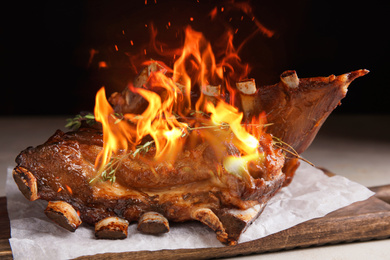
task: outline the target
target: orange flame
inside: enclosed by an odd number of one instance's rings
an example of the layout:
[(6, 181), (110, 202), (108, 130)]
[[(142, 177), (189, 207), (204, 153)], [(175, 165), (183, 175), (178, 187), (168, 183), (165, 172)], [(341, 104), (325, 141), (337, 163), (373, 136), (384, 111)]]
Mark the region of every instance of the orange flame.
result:
[[(140, 114), (127, 113), (123, 115), (116, 114), (107, 100), (104, 88), (100, 89), (96, 95), (95, 116), (96, 120), (101, 122), (103, 130), (103, 148), (96, 159), (95, 166), (100, 172), (113, 156), (132, 151), (139, 145), (148, 140), (153, 140), (155, 148), (155, 154), (153, 160), (159, 162), (165, 161), (173, 163), (178, 155), (182, 150), (188, 136), (207, 142), (216, 150), (220, 160), (224, 160), (224, 165), (227, 170), (246, 169), (246, 165), (249, 161), (261, 159), (263, 154), (259, 152), (259, 139), (262, 133), (261, 129), (242, 125), (243, 114), (234, 105), (235, 90), (231, 81), (237, 81), (247, 76), (249, 68), (240, 64), (240, 59), (232, 43), (233, 35), (230, 31), (227, 38), (228, 42), (224, 55), (218, 63), (210, 44), (201, 33), (187, 27), (185, 31), (186, 35), (181, 55), (175, 62), (172, 70), (162, 63), (154, 61), (143, 63), (153, 69), (148, 69), (148, 78), (145, 84), (140, 87), (129, 86), (130, 91), (140, 96), (148, 102), (147, 108)], [(237, 155), (224, 158), (223, 145), (227, 140), (231, 140), (240, 151)], [(223, 100), (222, 85), (226, 87), (230, 93), (230, 105)], [(197, 89), (199, 93), (199, 98), (194, 106), (191, 102), (191, 91)], [(202, 117), (192, 116), (194, 112), (206, 115)], [(196, 135), (192, 135), (193, 129), (202, 129)], [(215, 135), (216, 128), (221, 130), (220, 135)], [(262, 123), (259, 119), (252, 124)], [(153, 37), (157, 33), (153, 31)], [(251, 132), (257, 134), (252, 136)]]
[(73, 196), (73, 192), (71, 188), (67, 185), (65, 185), (65, 187), (71, 196), (72, 194)]
[(172, 113), (173, 108), (177, 100), (179, 90), (172, 80), (168, 78), (160, 71), (151, 74), (147, 83), (155, 88), (159, 87), (165, 90), (164, 101), (156, 92), (141, 88), (128, 87), (135, 93), (137, 93), (150, 103), (145, 111), (140, 115), (128, 113), (122, 116), (127, 120), (119, 120), (115, 117), (115, 113), (105, 97), (105, 91), (103, 87), (96, 95), (95, 116), (96, 120), (102, 123), (103, 131), (103, 149), (96, 160), (95, 167), (100, 168), (107, 164), (113, 153), (120, 153), (129, 149), (129, 145), (132, 148), (141, 143), (144, 137), (151, 136), (155, 143), (156, 151), (155, 160), (162, 160), (173, 161), (181, 147), (181, 137), (187, 128), (187, 124), (178, 121)]
[(179, 122), (175, 116), (172, 113), (174, 106), (177, 102), (178, 97), (180, 90), (172, 80), (164, 75), (161, 71), (156, 72), (152, 72), (148, 80), (148, 85), (161, 88), (165, 91), (164, 100), (156, 93), (152, 91), (140, 88), (129, 87), (134, 92), (140, 95), (149, 102), (149, 105), (140, 117), (133, 114), (126, 114), (125, 118), (136, 122), (135, 137), (135, 144), (139, 144), (145, 136), (150, 135), (153, 139), (155, 141), (156, 151), (155, 159), (173, 161), (177, 154), (176, 150), (180, 149), (182, 143), (180, 140), (187, 127), (186, 123)]
[(243, 114), (233, 107), (223, 102), (219, 102), (215, 108), (212, 103), (208, 102), (205, 110), (211, 113), (211, 118), (212, 122), (216, 125), (220, 125), (224, 123), (228, 124), (231, 130), (236, 138), (235, 145), (246, 154), (252, 154), (257, 152), (258, 140), (254, 136), (247, 132), (241, 124), (243, 116)]
[(101, 122), (103, 131), (103, 150), (98, 156), (95, 163), (96, 168), (102, 167), (107, 164), (112, 155), (113, 152), (117, 152), (121, 149), (128, 149), (128, 141), (127, 137), (128, 133), (128, 125), (120, 122), (115, 125), (113, 121), (114, 120), (113, 116), (115, 113), (113, 109), (108, 102), (106, 98), (105, 89), (101, 88), (96, 95), (94, 112), (96, 121)]

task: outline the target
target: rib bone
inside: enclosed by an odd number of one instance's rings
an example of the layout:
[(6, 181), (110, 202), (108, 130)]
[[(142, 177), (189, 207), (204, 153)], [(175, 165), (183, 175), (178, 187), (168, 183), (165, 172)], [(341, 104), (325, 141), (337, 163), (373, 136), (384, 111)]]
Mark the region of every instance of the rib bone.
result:
[(266, 205), (265, 203), (261, 204), (258, 204), (246, 210), (242, 210), (234, 209), (227, 210), (220, 214), (218, 216), (224, 227), (226, 231), (229, 235), (229, 239), (232, 241), (237, 241), (242, 233), (243, 233), (262, 212)]
[(147, 212), (142, 215), (138, 222), (138, 226), (137, 228), (140, 232), (148, 234), (160, 234), (169, 232), (169, 223), (167, 219), (162, 215), (160, 213), (154, 212)]
[(17, 166), (13, 171), (13, 177), (19, 189), (22, 193), (28, 200), (33, 201), (39, 198), (37, 185), (37, 181), (35, 177), (30, 171), (23, 167)]
[(213, 230), (215, 231), (218, 240), (222, 242), (223, 243), (232, 245), (237, 243), (237, 241), (233, 241), (231, 242), (230, 243), (229, 238), (221, 221), (220, 220), (211, 209), (205, 208), (201, 208), (194, 210), (192, 213), (192, 218), (201, 222), (209, 227)]
[(280, 75), (281, 82), (287, 87), (293, 89), (297, 88), (299, 85), (299, 79), (295, 71), (293, 70), (289, 70), (284, 72)]
[(256, 92), (256, 87), (255, 80), (253, 79), (249, 79), (244, 81), (238, 82), (237, 81), (236, 86), (239, 91), (241, 100), (241, 105), (245, 118), (249, 118), (253, 115), (255, 97), (254, 95)]
[(217, 102), (217, 97), (219, 97), (221, 93), (221, 85), (208, 85), (203, 88), (202, 87), (202, 92), (205, 96), (206, 100), (212, 102), (215, 106)]
[[(129, 88), (125, 88), (121, 93), (116, 92), (111, 95), (110, 100), (111, 103), (114, 104), (114, 108), (119, 112), (124, 113), (130, 112), (128, 111), (139, 113), (143, 111), (146, 107), (148, 103), (143, 97), (139, 95), (132, 92)], [(152, 62), (147, 66), (143, 68), (135, 79), (134, 78), (133, 84), (134, 88), (143, 88), (147, 83), (149, 76), (153, 73), (159, 71), (165, 74), (166, 69), (156, 62)]]
[(128, 233), (128, 227), (129, 223), (127, 220), (117, 217), (108, 217), (101, 220), (95, 224), (95, 235), (97, 238), (104, 239), (124, 239), (127, 237)]
[(76, 211), (73, 207), (73, 206), (66, 202), (62, 201), (50, 201), (48, 204), (47, 208), (45, 210), (45, 215), (52, 220), (60, 226), (72, 232), (74, 232), (79, 226), (82, 222)]

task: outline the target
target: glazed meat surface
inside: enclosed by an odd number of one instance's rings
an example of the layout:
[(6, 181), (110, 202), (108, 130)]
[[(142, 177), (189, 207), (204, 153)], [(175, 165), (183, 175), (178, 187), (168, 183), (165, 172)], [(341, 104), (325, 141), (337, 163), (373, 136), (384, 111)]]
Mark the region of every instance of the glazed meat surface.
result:
[[(97, 128), (82, 128), (77, 131), (66, 133), (58, 131), (45, 143), (35, 148), (31, 147), (21, 152), (16, 160), (18, 167), (26, 169), (34, 175), (37, 181), (38, 198), (50, 201), (65, 201), (73, 206), (79, 213), (82, 221), (93, 225), (100, 220), (110, 216), (118, 216), (129, 221), (137, 221), (144, 213), (152, 211), (160, 213), (169, 220), (181, 222), (195, 219), (193, 214), (196, 209), (205, 208), (212, 210), (216, 215), (222, 214), (224, 210), (233, 208), (244, 210), (258, 204), (265, 203), (276, 193), (283, 184), (284, 176), (281, 171), (284, 161), (284, 157), (281, 151), (272, 148), (272, 139), (268, 138), (261, 141), (263, 150), (267, 155), (264, 161), (252, 165), (251, 174), (245, 177), (237, 176), (225, 171), (220, 162), (215, 161), (213, 154), (207, 144), (199, 144), (195, 149), (185, 150), (176, 160), (174, 165), (164, 162), (152, 165), (137, 158), (129, 157), (123, 160), (122, 166), (116, 173), (116, 179), (115, 183), (97, 181), (91, 185), (91, 181), (97, 174), (94, 166), (95, 160), (102, 147), (102, 134)], [(226, 152), (235, 153), (237, 149), (230, 145)], [(144, 157), (153, 156), (153, 149), (150, 149)]]
[[(78, 130), (65, 133), (59, 130), (42, 145), (28, 148), (17, 156), (14, 178), (23, 194), (30, 200), (42, 199), (50, 202), (46, 214), (60, 225), (73, 232), (82, 221), (95, 226), (95, 233), (98, 238), (123, 238), (127, 236), (126, 228), (129, 222), (138, 221), (140, 230), (146, 233), (155, 233), (167, 232), (168, 221), (180, 222), (192, 220), (197, 220), (213, 229), (221, 242), (235, 245), (241, 233), (261, 212), (270, 198), (283, 186), (290, 182), (299, 164), (298, 158), (285, 153), (286, 149), (277, 145), (275, 140), (280, 140), (294, 149), (296, 154), (302, 153), (310, 144), (327, 117), (345, 95), (349, 84), (356, 78), (367, 74), (368, 70), (359, 70), (338, 76), (299, 79), (294, 71), (287, 71), (281, 75), (281, 81), (275, 85), (259, 87), (254, 94), (240, 93), (241, 101), (241, 110), (245, 116), (243, 121), (250, 122), (251, 118), (264, 112), (269, 124), (264, 134), (259, 137), (257, 152), (263, 156), (250, 161), (244, 170), (238, 167), (233, 171), (227, 171), (223, 161), (226, 156), (241, 158), (240, 151), (228, 138), (220, 145), (217, 157), (215, 147), (200, 139), (195, 143), (186, 142), (174, 161), (153, 161), (157, 149), (152, 145), (148, 150), (136, 155), (124, 150), (118, 152), (113, 162), (107, 164), (105, 169), (98, 169), (95, 165), (104, 144), (102, 130), (99, 125), (92, 127), (83, 127)], [(145, 101), (140, 96), (126, 90), (121, 93), (114, 93), (110, 100), (115, 112), (130, 113), (145, 107)], [(109, 220), (116, 223), (113, 233), (106, 230), (113, 226)], [(115, 229), (119, 226), (125, 226), (124, 231), (120, 233)], [(115, 176), (112, 170), (115, 162)], [(66, 203), (60, 207), (58, 202)]]

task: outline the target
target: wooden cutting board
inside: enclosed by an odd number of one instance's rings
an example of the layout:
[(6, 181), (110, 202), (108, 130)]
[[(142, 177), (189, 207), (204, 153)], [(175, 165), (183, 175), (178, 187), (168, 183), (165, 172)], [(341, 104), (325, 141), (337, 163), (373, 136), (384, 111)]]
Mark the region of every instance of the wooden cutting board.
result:
[[(228, 247), (214, 248), (170, 250), (129, 252), (119, 253), (109, 253), (92, 256), (77, 257), (77, 259), (142, 259), (202, 259), (226, 257), (283, 250), (313, 246), (319, 246), (327, 244), (334, 244), (344, 242), (365, 241), (375, 239), (384, 239), (390, 237), (390, 185), (377, 187), (369, 188), (377, 194), (365, 201), (355, 203), (349, 206), (330, 213), (324, 217), (311, 220), (275, 234), (256, 240)], [(12, 259), (12, 253), (8, 240), (10, 237), (10, 228), (5, 197), (0, 197), (0, 259)]]

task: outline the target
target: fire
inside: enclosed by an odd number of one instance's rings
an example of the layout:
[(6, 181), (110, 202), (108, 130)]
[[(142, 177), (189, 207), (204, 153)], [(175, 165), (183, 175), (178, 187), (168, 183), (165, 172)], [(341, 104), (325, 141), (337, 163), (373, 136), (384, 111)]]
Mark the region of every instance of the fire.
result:
[[(141, 159), (149, 160), (151, 164), (163, 162), (173, 164), (178, 155), (183, 151), (184, 144), (206, 142), (213, 147), (217, 156), (223, 163), (226, 170), (245, 177), (248, 162), (261, 159), (263, 155), (259, 150), (259, 139), (262, 133), (260, 124), (261, 120), (251, 123), (258, 127), (250, 127), (243, 124), (243, 115), (234, 105), (237, 90), (233, 87), (237, 81), (244, 79), (249, 72), (249, 66), (240, 64), (240, 59), (232, 43), (232, 31), (227, 36), (228, 43), (224, 55), (219, 55), (218, 60), (212, 50), (211, 44), (204, 38), (203, 34), (187, 27), (185, 31), (186, 36), (181, 54), (176, 60), (172, 70), (161, 62), (150, 61), (143, 64), (148, 66), (146, 83), (140, 87), (136, 87), (130, 84), (128, 88), (133, 93), (142, 97), (148, 104), (145, 110), (139, 114), (126, 113), (122, 114), (117, 114), (107, 100), (104, 88), (100, 89), (96, 96), (95, 119), (102, 124), (103, 132), (103, 148), (96, 160), (95, 166), (99, 173), (116, 156), (133, 152), (134, 157), (138, 146), (153, 143), (155, 156)], [(230, 141), (238, 148), (239, 153), (232, 155), (227, 155), (223, 143)], [(191, 93), (198, 92), (199, 99), (193, 105)], [(230, 98), (230, 105), (223, 99), (227, 94)], [(228, 93), (224, 93), (223, 89), (227, 89)]]
[(243, 114), (239, 113), (237, 109), (223, 102), (219, 102), (215, 108), (209, 101), (205, 110), (211, 113), (211, 118), (212, 122), (216, 125), (220, 125), (224, 123), (228, 124), (235, 137), (238, 141), (235, 141), (235, 145), (247, 154), (253, 154), (257, 152), (258, 140), (254, 136), (247, 132), (241, 124), (243, 116)]
[[(236, 108), (223, 102), (219, 102), (215, 108), (211, 103), (207, 103), (206, 110), (211, 113), (211, 119), (214, 124), (219, 125), (224, 123), (229, 125), (230, 129), (234, 135), (233, 143), (234, 143), (236, 147), (240, 149), (241, 153), (240, 155), (232, 156), (226, 156), (223, 160), (223, 166), (228, 172), (239, 176), (250, 182), (248, 167), (249, 162), (257, 160), (263, 160), (264, 154), (258, 151), (259, 142), (256, 137), (248, 132), (242, 124), (243, 113), (239, 112)], [(255, 128), (255, 129), (259, 127), (258, 123)], [(257, 132), (258, 135), (261, 132)]]
[(178, 152), (182, 144), (181, 136), (187, 127), (187, 123), (179, 122), (172, 112), (175, 104), (176, 104), (180, 90), (171, 79), (165, 76), (160, 70), (156, 72), (152, 72), (148, 80), (148, 84), (154, 88), (161, 88), (165, 94), (163, 100), (159, 95), (152, 91), (140, 88), (132, 88), (132, 92), (140, 94), (144, 99), (148, 101), (149, 105), (140, 117), (132, 114), (126, 114), (125, 118), (136, 121), (135, 137), (136, 139), (134, 143), (139, 144), (143, 138), (149, 135), (153, 138), (156, 148), (155, 160), (164, 160), (173, 161)]
[(106, 98), (105, 89), (101, 88), (96, 95), (95, 106), (94, 114), (97, 121), (101, 122), (103, 130), (103, 150), (98, 156), (95, 163), (95, 168), (101, 167), (107, 164), (112, 155), (113, 151), (118, 151), (121, 149), (128, 149), (128, 142), (127, 138), (128, 132), (128, 125), (120, 122), (118, 124), (114, 124), (112, 115), (114, 115), (114, 111), (108, 102)]
[(65, 185), (66, 190), (70, 193), (68, 194), (71, 194), (72, 196), (73, 192), (72, 189), (67, 185)]
[(160, 161), (164, 160), (173, 161), (178, 152), (182, 143), (181, 137), (186, 130), (187, 124), (178, 121), (172, 113), (174, 106), (177, 102), (178, 94), (179, 90), (172, 80), (168, 78), (160, 71), (156, 72), (152, 72), (147, 83), (152, 88), (159, 88), (164, 90), (165, 95), (163, 100), (157, 93), (150, 90), (129, 86), (133, 92), (138, 94), (148, 101), (149, 105), (142, 114), (127, 114), (123, 115), (123, 120), (119, 120), (113, 116), (115, 113), (105, 97), (105, 91), (103, 87), (96, 95), (95, 116), (96, 120), (102, 123), (103, 131), (103, 149), (96, 160), (95, 167), (100, 168), (107, 164), (113, 153), (118, 154), (131, 148), (133, 149), (136, 145), (140, 144), (143, 139), (148, 136), (152, 137), (154, 141), (156, 149), (155, 159)]

